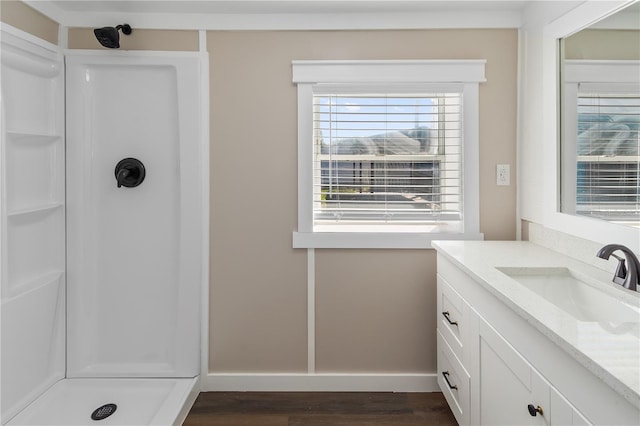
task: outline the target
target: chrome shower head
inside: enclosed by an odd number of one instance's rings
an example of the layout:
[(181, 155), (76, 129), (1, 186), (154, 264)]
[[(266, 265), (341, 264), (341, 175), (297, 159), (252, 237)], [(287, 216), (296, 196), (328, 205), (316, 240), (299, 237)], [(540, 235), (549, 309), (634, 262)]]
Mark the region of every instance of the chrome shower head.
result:
[(129, 24), (125, 24), (121, 25), (117, 25), (116, 27), (106, 27), (94, 29), (94, 33), (97, 39), (102, 46), (109, 48), (120, 48), (119, 39), (119, 34), (118, 30), (121, 29), (123, 34), (127, 35), (131, 34), (132, 30)]

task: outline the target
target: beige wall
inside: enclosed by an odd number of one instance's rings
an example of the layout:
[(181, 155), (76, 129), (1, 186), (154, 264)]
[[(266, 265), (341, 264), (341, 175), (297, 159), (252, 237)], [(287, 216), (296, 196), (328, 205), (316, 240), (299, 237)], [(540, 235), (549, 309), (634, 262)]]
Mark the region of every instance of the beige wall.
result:
[(590, 30), (583, 30), (565, 39), (565, 55), (566, 59), (618, 60), (640, 60), (640, 31), (634, 30), (601, 30), (594, 29)]
[[(148, 50), (171, 51), (199, 51), (198, 31), (164, 30), (155, 30), (139, 29), (133, 28), (131, 35), (123, 35), (121, 31), (119, 41), (121, 50)], [(93, 28), (70, 28), (68, 34), (68, 47), (71, 49), (107, 49), (100, 45), (93, 33)]]
[(434, 250), (316, 250), (316, 372), (321, 373), (333, 372), (374, 373), (409, 373), (434, 371), (436, 364), (436, 318), (435, 311), (436, 289), (436, 258)]
[[(207, 43), (210, 54), (211, 136), (211, 285), (210, 372), (304, 372), (307, 368), (307, 251), (291, 248), (292, 231), (297, 229), (297, 188), (296, 89), (291, 80), (291, 60), (314, 59), (487, 59), (487, 82), (480, 85), (480, 215), (481, 229), (487, 239), (514, 239), (516, 234), (515, 185), (500, 188), (495, 185), (495, 163), (509, 163), (515, 178), (517, 30), (436, 30), (432, 31), (208, 31)], [(316, 372), (435, 372), (435, 253), (430, 250), (316, 250)]]
[(0, 0), (0, 21), (8, 24), (45, 40), (54, 44), (58, 44), (58, 23), (36, 11), (22, 2), (17, 0)]

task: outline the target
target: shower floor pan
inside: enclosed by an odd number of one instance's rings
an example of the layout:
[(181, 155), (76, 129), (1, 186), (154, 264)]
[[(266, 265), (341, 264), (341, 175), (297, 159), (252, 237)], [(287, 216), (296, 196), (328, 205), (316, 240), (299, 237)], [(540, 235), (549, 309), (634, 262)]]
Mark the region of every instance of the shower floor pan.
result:
[[(180, 425), (184, 420), (198, 393), (197, 387), (198, 377), (182, 379), (110, 378), (64, 379), (58, 382), (10, 421), (7, 425), (69, 426), (84, 425), (116, 425), (121, 426), (130, 425), (134, 426), (149, 425)], [(100, 420), (93, 420), (91, 416), (96, 410), (108, 404), (115, 404), (117, 408), (107, 417)], [(102, 412), (109, 412), (110, 407)]]

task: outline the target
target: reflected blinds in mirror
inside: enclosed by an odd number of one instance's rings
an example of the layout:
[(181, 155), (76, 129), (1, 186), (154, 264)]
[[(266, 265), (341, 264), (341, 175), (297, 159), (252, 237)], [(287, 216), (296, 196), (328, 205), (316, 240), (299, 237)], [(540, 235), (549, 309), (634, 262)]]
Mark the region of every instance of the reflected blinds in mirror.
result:
[(578, 98), (577, 171), (576, 213), (625, 224), (636, 225), (640, 222), (640, 139), (639, 135), (640, 123), (640, 93), (608, 93), (589, 90), (589, 85), (582, 84), (579, 89)]

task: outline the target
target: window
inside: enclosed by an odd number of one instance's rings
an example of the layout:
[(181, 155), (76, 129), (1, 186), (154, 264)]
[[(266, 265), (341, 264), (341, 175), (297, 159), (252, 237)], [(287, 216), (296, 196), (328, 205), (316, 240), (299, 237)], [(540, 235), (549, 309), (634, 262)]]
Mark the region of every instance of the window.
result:
[(430, 241), (436, 239), (479, 239), (477, 169), (478, 83), (484, 80), (484, 61), (295, 61), (293, 65), (294, 81), (298, 86), (299, 158), (299, 229), (294, 234), (294, 247), (430, 247)]
[(417, 224), (449, 222), (454, 227), (459, 227), (462, 209), (461, 172), (461, 93), (415, 94), (390, 93), (378, 94), (374, 93), (324, 94), (314, 93), (313, 102), (314, 165), (313, 206), (314, 227), (338, 230), (345, 226), (351, 230), (360, 225), (381, 226), (388, 224), (413, 226)]

